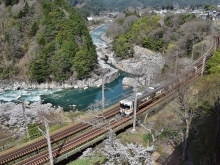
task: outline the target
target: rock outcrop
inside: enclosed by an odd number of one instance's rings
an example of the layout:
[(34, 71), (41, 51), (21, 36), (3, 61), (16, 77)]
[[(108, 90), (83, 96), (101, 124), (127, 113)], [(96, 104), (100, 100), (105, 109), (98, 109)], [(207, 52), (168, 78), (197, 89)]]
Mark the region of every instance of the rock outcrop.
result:
[(103, 54), (105, 54), (106, 55), (108, 59), (108, 63), (110, 63), (119, 69), (132, 74), (134, 75), (138, 75), (140, 77), (137, 83), (137, 80), (133, 78), (129, 78), (125, 77), (121, 83), (125, 86), (135, 86), (133, 85), (142, 86), (146, 86), (146, 83), (149, 84), (149, 82), (146, 82), (146, 79), (152, 79), (153, 75), (154, 75), (161, 72), (161, 70), (165, 63), (165, 59), (161, 53), (156, 53), (150, 50), (143, 48), (139, 46), (134, 46), (134, 53), (133, 57), (128, 59), (122, 60), (118, 60), (116, 57), (115, 53), (110, 50), (112, 46), (111, 44), (112, 40), (105, 35), (104, 36), (103, 34), (102, 39), (108, 43), (108, 47), (107, 49), (103, 49)]

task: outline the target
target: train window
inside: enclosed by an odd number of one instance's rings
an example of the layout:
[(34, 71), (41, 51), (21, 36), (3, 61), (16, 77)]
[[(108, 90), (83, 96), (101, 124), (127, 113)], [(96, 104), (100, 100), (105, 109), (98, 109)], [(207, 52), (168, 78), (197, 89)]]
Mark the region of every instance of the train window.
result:
[(130, 106), (122, 104), (120, 104), (120, 107), (124, 109), (130, 109)]
[(150, 96), (147, 97), (141, 100), (141, 102), (143, 102), (149, 100)]

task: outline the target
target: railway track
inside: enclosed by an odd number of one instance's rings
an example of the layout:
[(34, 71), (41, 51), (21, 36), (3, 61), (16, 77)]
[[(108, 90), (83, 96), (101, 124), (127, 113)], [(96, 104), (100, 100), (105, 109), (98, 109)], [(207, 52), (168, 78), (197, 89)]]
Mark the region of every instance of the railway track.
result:
[[(28, 145), (17, 149), (10, 149), (10, 151), (5, 153), (5, 154), (0, 155), (0, 164), (6, 164), (14, 161), (18, 158), (20, 158), (32, 153), (36, 152), (36, 153), (41, 149), (47, 147), (47, 141), (45, 138), (39, 140), (34, 143)], [(82, 122), (77, 124), (68, 126), (67, 128), (61, 131), (56, 133), (51, 136), (51, 143), (55, 143), (67, 137), (82, 131), (91, 127), (91, 125), (84, 122)], [(99, 121), (103, 120), (102, 117), (106, 119), (107, 119), (115, 115), (119, 112), (119, 106), (115, 106), (117, 107), (110, 109), (110, 110), (103, 113), (102, 116), (98, 117), (91, 118), (90, 120)]]
[[(103, 125), (97, 128), (95, 128), (89, 131), (62, 144), (52, 149), (53, 156), (54, 158), (58, 157), (63, 154), (80, 146), (84, 144), (89, 141), (91, 141), (99, 136), (100, 136), (108, 132), (110, 128), (113, 129), (117, 127), (122, 125), (130, 120), (131, 120), (132, 116), (130, 118), (126, 117), (122, 118), (119, 120), (115, 120), (107, 124), (103, 124)], [(144, 104), (140, 105), (141, 109), (136, 114), (140, 114), (144, 112), (150, 108), (163, 101), (174, 94), (178, 89), (179, 85), (177, 84), (176, 83), (176, 87), (168, 93), (164, 94), (164, 92), (157, 96), (156, 101), (154, 101), (150, 105), (148, 101), (143, 103)], [(18, 164), (15, 165), (36, 165), (43, 164), (49, 161), (49, 157), (48, 150), (44, 152), (34, 156), (31, 158), (18, 163)], [(197, 76), (192, 79), (190, 79), (186, 82), (183, 84), (187, 84), (191, 82), (199, 76), (198, 74)]]
[[(197, 78), (200, 74), (203, 68), (204, 59), (206, 60), (213, 54), (211, 54), (216, 48), (219, 44), (219, 37), (215, 37), (215, 41), (212, 47), (210, 48), (205, 56), (199, 58), (193, 65), (198, 69), (196, 74), (194, 68), (182, 75), (179, 79), (161, 88), (168, 88), (172, 87), (169, 92), (165, 94), (163, 93), (159, 95), (157, 100), (151, 103), (147, 101), (143, 103), (139, 106), (140, 110), (136, 113), (139, 114), (145, 111), (159, 102), (159, 101), (164, 100), (170, 95), (176, 91), (181, 85), (187, 82), (188, 83)], [(81, 134), (81, 135), (66, 141), (63, 144), (55, 146), (52, 150), (54, 159), (55, 158), (66, 152), (75, 148), (97, 137), (106, 133), (110, 127), (113, 129), (127, 122), (131, 118), (122, 118), (118, 121), (114, 121), (108, 124), (104, 124), (99, 128), (94, 128), (86, 132)], [(15, 160), (24, 156), (38, 151), (38, 150), (47, 146), (47, 142), (46, 139), (42, 139), (34, 143), (26, 146), (19, 149), (15, 149), (0, 156), (0, 164), (7, 164)], [(84, 122), (78, 124), (70, 126), (67, 128), (51, 136), (51, 143), (54, 143), (69, 136), (88, 128), (92, 125), (86, 123), (82, 123)], [(28, 158), (16, 164), (21, 165), (26, 165), (24, 164), (33, 165), (42, 164), (48, 161), (49, 159), (48, 151), (47, 150)], [(108, 111), (103, 113), (103, 119), (107, 119), (115, 115), (119, 112), (119, 106), (116, 106)], [(92, 118), (92, 120), (100, 121), (100, 118)], [(149, 96), (152, 94), (150, 92)]]

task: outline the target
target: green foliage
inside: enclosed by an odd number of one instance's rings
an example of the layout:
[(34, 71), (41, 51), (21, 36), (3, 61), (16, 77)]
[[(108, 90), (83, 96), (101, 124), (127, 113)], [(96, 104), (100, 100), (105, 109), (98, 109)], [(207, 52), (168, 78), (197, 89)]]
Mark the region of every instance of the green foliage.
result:
[(117, 38), (116, 37), (116, 42), (113, 43), (113, 47), (117, 55), (118, 56), (122, 58), (125, 58), (129, 56), (131, 52), (132, 55), (133, 53), (133, 47), (131, 42), (129, 42), (129, 37), (125, 35), (123, 35), (121, 36)]
[(73, 162), (68, 164), (69, 165), (91, 165), (100, 164), (104, 164), (106, 162), (107, 158), (101, 155), (99, 156), (98, 156), (87, 158), (86, 157), (81, 159), (78, 159)]
[[(92, 69), (96, 61), (96, 52), (86, 25), (76, 11), (63, 0), (57, 0), (53, 1), (43, 1), (42, 7), (43, 17), (38, 26), (36, 22), (33, 22), (31, 30), (33, 36), (36, 34), (38, 43), (42, 46), (41, 52), (32, 61), (29, 66), (29, 74), (31, 78), (39, 82), (44, 82), (42, 81), (48, 80), (63, 81), (67, 79), (75, 72), (77, 72), (79, 78), (85, 77)], [(38, 27), (43, 27), (43, 28), (38, 30)]]
[[(192, 52), (192, 46), (197, 43), (201, 41), (203, 35), (208, 33), (210, 28), (205, 24), (204, 20), (197, 19), (194, 14), (179, 14), (167, 16), (163, 18), (156, 15), (148, 16), (140, 19), (127, 28), (128, 30), (125, 32), (116, 36), (113, 44), (113, 48), (116, 53), (117, 57), (125, 58), (129, 57), (130, 53), (133, 54), (133, 46), (136, 45), (142, 46), (153, 51), (159, 52), (163, 52), (167, 50), (166, 54), (171, 55), (175, 50), (176, 52), (175, 48), (180, 47), (181, 49), (181, 56), (190, 56)], [(168, 46), (172, 44), (174, 46), (171, 50)], [(119, 23), (120, 23), (124, 20), (120, 20)], [(164, 22), (166, 26), (163, 25), (163, 21)], [(189, 26), (189, 29), (185, 28)], [(195, 26), (195, 28), (191, 28)]]
[(14, 54), (11, 56), (14, 57), (15, 59), (19, 59), (23, 57), (24, 55), (24, 51), (22, 47), (17, 47), (15, 50)]
[(9, 39), (9, 35), (6, 31), (4, 34), (4, 42), (8, 42), (10, 38)]
[(50, 126), (50, 130), (48, 131), (52, 132), (57, 130), (67, 125), (67, 123), (60, 123), (52, 126)]
[[(92, 69), (91, 64), (95, 62), (94, 54), (96, 53), (92, 51), (94, 50), (85, 50), (81, 49), (83, 50), (78, 51), (75, 56), (73, 60), (74, 68), (78, 74), (79, 75), (77, 75), (79, 79), (80, 79), (86, 76), (91, 70)], [(88, 60), (83, 60), (86, 59)]]
[(210, 4), (206, 4), (204, 7), (204, 10), (208, 10), (215, 9), (215, 6)]
[(9, 69), (7, 68), (3, 68), (1, 72), (1, 76), (3, 79), (8, 78), (9, 73)]
[(142, 42), (142, 46), (145, 48), (147, 48), (154, 51), (161, 51), (161, 50), (163, 47), (163, 41), (161, 39), (155, 40), (152, 39), (148, 37), (146, 37)]
[(9, 66), (5, 66), (2, 68), (0, 68), (0, 78), (5, 79), (7, 79), (12, 77), (18, 73), (18, 68), (14, 66), (10, 65)]
[(181, 24), (185, 24), (183, 23), (188, 22), (196, 18), (195, 14), (181, 14), (180, 16), (181, 22)]
[(5, 5), (5, 6), (9, 6), (9, 5), (13, 6), (13, 5), (18, 3), (20, 1), (18, 0), (3, 0)]
[[(195, 14), (179, 14), (177, 15), (171, 15), (167, 16), (164, 18), (164, 22), (166, 26), (173, 27), (177, 24), (179, 25), (177, 26), (179, 26), (196, 18)], [(177, 17), (178, 17), (178, 19), (172, 20)]]
[(118, 24), (122, 25), (123, 24), (125, 19), (119, 19), (118, 22)]
[(46, 41), (44, 36), (43, 33), (38, 33), (37, 38), (38, 43), (43, 46), (46, 44)]
[(48, 72), (48, 67), (46, 61), (46, 59), (43, 59), (43, 56), (41, 56), (37, 58), (31, 62), (29, 66), (30, 72), (30, 77), (34, 80), (35, 80), (40, 83), (45, 81), (48, 77), (49, 79), (50, 72)]
[(164, 21), (165, 25), (171, 27), (172, 25), (172, 18), (175, 16), (172, 15), (170, 16), (166, 16), (164, 19)]
[(220, 74), (220, 49), (218, 49), (208, 61), (207, 64), (206, 69), (206, 73), (209, 74)]
[(57, 55), (53, 55), (51, 59), (51, 64), (50, 62), (49, 68), (51, 69), (51, 73), (49, 73), (53, 76), (51, 78), (56, 81), (62, 81), (68, 78), (71, 74), (71, 68), (72, 66), (71, 59), (68, 58), (68, 54), (67, 53), (63, 53), (65, 54), (62, 54), (62, 56)]
[(193, 50), (192, 51), (193, 47), (193, 40), (188, 39), (186, 42), (186, 50), (187, 48), (186, 52), (188, 57), (191, 55)]
[[(159, 27), (158, 20), (159, 22), (159, 17), (155, 15), (147, 17), (145, 17), (140, 19), (136, 22), (132, 24), (130, 28), (127, 32), (123, 34), (118, 34), (120, 35), (116, 36), (115, 40), (113, 43), (113, 48), (118, 56), (122, 58), (124, 58), (128, 57), (133, 54), (133, 44), (141, 45), (146, 38), (145, 36), (149, 34), (153, 29), (157, 29)], [(155, 49), (159, 50), (162, 46), (158, 44), (162, 42), (158, 42), (157, 46), (155, 46)]]
[(39, 28), (36, 21), (33, 21), (31, 24), (31, 29), (30, 34), (31, 36), (35, 36)]
[(143, 141), (147, 143), (151, 143), (153, 141), (152, 136), (151, 134), (143, 134)]
[(42, 126), (36, 123), (34, 124), (28, 124), (28, 128), (30, 139), (31, 140), (37, 137), (41, 136), (41, 133), (39, 133), (38, 126), (41, 130), (45, 130), (46, 129)]
[(29, 10), (29, 6), (27, 2), (26, 1), (25, 5), (22, 10), (18, 11), (20, 12), (15, 16), (15, 18), (20, 19), (21, 19), (21, 18), (26, 16)]
[(169, 66), (166, 64), (165, 64), (162, 69), (161, 72), (161, 73), (165, 73), (168, 68), (169, 70)]

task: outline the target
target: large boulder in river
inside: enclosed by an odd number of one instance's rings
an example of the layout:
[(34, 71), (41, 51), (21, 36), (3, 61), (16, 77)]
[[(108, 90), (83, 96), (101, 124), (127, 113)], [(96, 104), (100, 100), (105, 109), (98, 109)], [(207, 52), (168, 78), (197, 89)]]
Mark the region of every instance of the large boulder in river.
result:
[(105, 75), (104, 73), (105, 77), (105, 83), (109, 83), (113, 81), (119, 76), (119, 72), (118, 69), (116, 69), (112, 67), (111, 67), (107, 64), (106, 63), (104, 60), (99, 60), (98, 62), (102, 69), (105, 70)]

